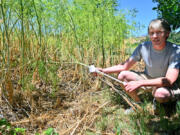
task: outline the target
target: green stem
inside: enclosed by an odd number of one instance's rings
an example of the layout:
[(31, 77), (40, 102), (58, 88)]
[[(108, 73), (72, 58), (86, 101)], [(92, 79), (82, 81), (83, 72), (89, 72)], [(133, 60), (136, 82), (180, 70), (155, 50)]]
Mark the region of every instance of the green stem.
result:
[(7, 72), (8, 72), (10, 65), (10, 59), (9, 44), (10, 43), (9, 40), (10, 42), (9, 38), (8, 27), (6, 17), (4, 10), (3, 3), (4, 5), (3, 0), (1, 0), (0, 6), (3, 20), (4, 27), (3, 34), (5, 30), (6, 39), (4, 36), (3, 44), (7, 45), (6, 46), (7, 52), (7, 63), (6, 68), (7, 66)]

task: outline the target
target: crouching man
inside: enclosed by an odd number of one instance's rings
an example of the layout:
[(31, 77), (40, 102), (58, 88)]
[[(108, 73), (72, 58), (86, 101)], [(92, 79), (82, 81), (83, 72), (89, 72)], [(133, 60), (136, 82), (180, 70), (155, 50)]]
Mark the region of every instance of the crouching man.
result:
[[(118, 78), (120, 80), (127, 82), (124, 87), (125, 90), (130, 97), (136, 102), (141, 102), (141, 100), (137, 94), (138, 88), (143, 87), (147, 88), (152, 87), (151, 91), (154, 98), (154, 103), (157, 102), (161, 104), (170, 104), (177, 99), (180, 94), (180, 85), (178, 85), (178, 80), (180, 65), (180, 47), (177, 45), (167, 41), (171, 30), (170, 26), (166, 20), (162, 19), (156, 19), (151, 21), (148, 27), (148, 34), (151, 41), (144, 42), (139, 45), (134, 51), (132, 55), (122, 64), (117, 65), (103, 69), (99, 68), (100, 71), (106, 73), (119, 73)], [(145, 64), (145, 68), (143, 73), (135, 72), (128, 70), (135, 64), (142, 59)]]

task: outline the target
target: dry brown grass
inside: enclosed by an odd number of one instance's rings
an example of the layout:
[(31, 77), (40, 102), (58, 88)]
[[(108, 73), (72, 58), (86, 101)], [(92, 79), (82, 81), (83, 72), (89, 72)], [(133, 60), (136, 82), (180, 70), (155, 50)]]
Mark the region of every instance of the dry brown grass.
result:
[[(43, 81), (39, 79), (36, 69), (33, 74), (32, 80), (32, 84), (34, 84), (36, 90), (32, 91), (22, 91), (18, 89), (18, 86), (15, 87), (14, 92), (13, 104), (9, 103), (5, 96), (3, 96), (3, 99), (0, 103), (3, 110), (3, 115), (10, 121), (13, 126), (16, 126), (26, 128), (26, 134), (34, 134), (37, 132), (42, 133), (46, 128), (53, 127), (58, 134), (63, 135), (72, 135), (79, 134), (84, 135), (88, 131), (96, 133), (105, 134), (103, 135), (116, 134), (111, 128), (113, 128), (113, 125), (108, 129), (104, 131), (99, 130), (95, 125), (99, 119), (101, 119), (104, 107), (116, 107), (116, 104), (112, 104), (111, 100), (104, 99), (102, 86), (100, 80), (90, 75), (83, 82), (79, 73), (79, 68), (83, 70), (88, 75), (87, 71), (78, 65), (73, 66), (70, 64), (66, 64), (58, 70), (57, 74), (61, 80), (58, 84), (59, 86), (58, 91), (55, 92), (53, 97), (52, 94), (51, 86), (47, 85)], [(124, 132), (129, 133), (126, 131), (122, 131)]]

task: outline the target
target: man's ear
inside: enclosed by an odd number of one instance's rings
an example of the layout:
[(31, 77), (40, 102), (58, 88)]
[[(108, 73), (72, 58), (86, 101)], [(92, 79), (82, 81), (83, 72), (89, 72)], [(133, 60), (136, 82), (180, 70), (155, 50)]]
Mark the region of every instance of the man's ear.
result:
[(170, 34), (170, 32), (166, 32), (166, 37), (168, 38)]

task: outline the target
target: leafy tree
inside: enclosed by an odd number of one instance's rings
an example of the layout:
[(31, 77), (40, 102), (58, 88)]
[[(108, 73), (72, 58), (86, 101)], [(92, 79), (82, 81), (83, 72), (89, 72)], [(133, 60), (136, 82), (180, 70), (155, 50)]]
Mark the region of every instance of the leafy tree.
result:
[(173, 30), (175, 30), (179, 28), (180, 28), (180, 0), (153, 0), (153, 2), (157, 2), (158, 3), (156, 8), (155, 6), (153, 9), (154, 11), (155, 9), (158, 13), (159, 17), (161, 17), (167, 20), (172, 26)]

